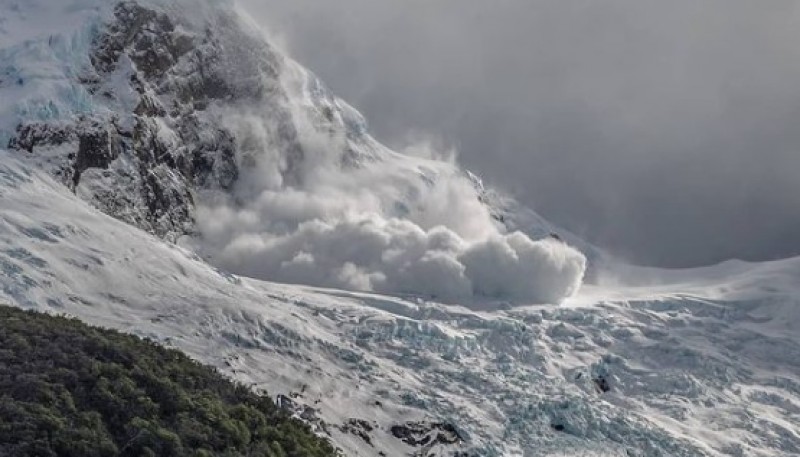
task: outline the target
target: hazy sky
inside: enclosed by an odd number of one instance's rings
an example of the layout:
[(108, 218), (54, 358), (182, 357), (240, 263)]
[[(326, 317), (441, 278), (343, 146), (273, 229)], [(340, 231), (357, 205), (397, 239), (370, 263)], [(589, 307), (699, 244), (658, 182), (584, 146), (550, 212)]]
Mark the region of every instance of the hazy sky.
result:
[(418, 135), (431, 135), (460, 150), (460, 162), (492, 183), (509, 191), (545, 216), (595, 243), (638, 263), (678, 266), (705, 264), (729, 258), (764, 259), (800, 254), (800, 2), (793, 0), (335, 0), (240, 0), (297, 59), (317, 73), (337, 93), (365, 114), (376, 137), (391, 145), (401, 145)]

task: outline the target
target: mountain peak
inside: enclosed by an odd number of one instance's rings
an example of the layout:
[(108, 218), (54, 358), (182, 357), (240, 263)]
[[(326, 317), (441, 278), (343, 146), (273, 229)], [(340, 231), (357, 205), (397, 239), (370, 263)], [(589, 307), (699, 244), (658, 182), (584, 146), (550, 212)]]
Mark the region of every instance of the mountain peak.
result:
[[(11, 101), (0, 118), (0, 130), (10, 149), (23, 151), (60, 177), (64, 183), (106, 212), (156, 234), (173, 239), (191, 229), (195, 187), (230, 189), (238, 174), (232, 135), (202, 114), (214, 103), (228, 104), (281, 95), (277, 79), (280, 57), (259, 37), (238, 23), (234, 10), (201, 8), (204, 23), (174, 14), (175, 3), (145, 0), (121, 2), (112, 7), (106, 2), (47, 3), (49, 8), (39, 13), (48, 16), (59, 10), (82, 12), (82, 26), (61, 31), (61, 35), (40, 36), (0, 51), (0, 71), (4, 76), (0, 89)], [(284, 123), (287, 142), (291, 142), (290, 123)], [(16, 7), (17, 14), (27, 17), (31, 13)]]
[[(76, 193), (106, 213), (171, 241), (190, 234), (189, 244), (222, 267), (253, 277), (369, 291), (420, 293), (450, 300), (478, 295), (556, 303), (577, 290), (587, 262), (581, 253), (545, 236), (552, 231), (509, 225), (515, 219), (489, 207), (495, 200), (479, 181), (450, 162), (396, 154), (369, 136), (363, 116), (334, 95), (315, 76), (273, 48), (263, 34), (227, 2), (202, 2), (189, 16), (177, 14), (180, 3), (144, 0), (115, 3), (77, 2), (63, 8), (84, 13), (84, 26), (19, 43), (2, 51), (0, 61), (6, 76), (0, 90), (11, 100), (0, 121), (8, 146), (51, 172)], [(380, 232), (373, 250), (331, 250), (328, 244), (344, 238), (358, 244)], [(484, 267), (486, 261), (505, 265), (500, 273)], [(242, 249), (253, 239), (272, 240)], [(231, 220), (231, 227), (219, 227), (219, 220)]]
[[(588, 258), (573, 246), (588, 246), (440, 155), (421, 144), (419, 154), (399, 154), (369, 136), (365, 119), (308, 71), (275, 48), (230, 2), (62, 0), (0, 0), (0, 245), (0, 302), (75, 316), (175, 346), (255, 389), (268, 389), (285, 413), (299, 418), (351, 455), (477, 456), (570, 455), (669, 456), (798, 454), (800, 440), (792, 421), (797, 412), (800, 347), (796, 332), (800, 259), (764, 264), (737, 264), (675, 272), (621, 266), (598, 276), (598, 284), (581, 284)], [(603, 255), (587, 247), (590, 260)]]

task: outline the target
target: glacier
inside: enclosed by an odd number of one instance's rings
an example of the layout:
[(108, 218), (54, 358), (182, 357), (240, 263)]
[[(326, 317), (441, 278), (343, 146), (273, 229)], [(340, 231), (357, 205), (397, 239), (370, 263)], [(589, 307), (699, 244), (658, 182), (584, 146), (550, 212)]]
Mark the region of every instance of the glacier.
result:
[[(800, 340), (796, 331), (800, 314), (800, 258), (754, 265), (740, 262), (694, 271), (666, 272), (655, 285), (653, 271), (638, 272), (644, 285), (589, 285), (560, 307), (538, 305), (480, 308), (440, 304), (425, 300), (265, 282), (236, 276), (213, 267), (192, 252), (109, 217), (67, 191), (44, 172), (4, 152), (0, 156), (0, 300), (25, 308), (76, 316), (88, 322), (133, 333), (179, 349), (260, 391), (291, 399), (300, 414), (350, 455), (431, 455), (522, 456), (588, 455), (601, 456), (785, 456), (800, 453)], [(430, 450), (409, 445), (389, 432), (393, 427), (411, 422), (452, 424), (463, 441)], [(355, 420), (372, 424), (369, 443), (346, 426)], [(626, 267), (629, 281), (638, 274)]]
[(268, 44), (262, 32), (229, 1), (149, 0), (116, 3), (97, 0), (0, 0), (0, 302), (61, 314), (146, 337), (181, 350), (257, 390), (264, 390), (350, 455), (485, 456), (800, 456), (800, 258), (758, 264), (735, 261), (689, 271), (626, 266), (481, 182), (452, 162), (395, 153), (369, 136), (366, 120), (304, 68)]

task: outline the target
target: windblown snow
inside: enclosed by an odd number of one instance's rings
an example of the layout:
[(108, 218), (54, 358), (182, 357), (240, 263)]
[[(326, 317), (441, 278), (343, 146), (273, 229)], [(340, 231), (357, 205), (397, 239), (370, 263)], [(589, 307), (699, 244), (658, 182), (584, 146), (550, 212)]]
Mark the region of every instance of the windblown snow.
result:
[[(234, 134), (241, 160), (249, 160), (232, 192), (198, 200), (197, 225), (200, 234), (190, 243), (214, 263), (232, 272), (264, 279), (362, 291), (422, 294), (451, 302), (476, 296), (521, 300), (534, 303), (557, 303), (576, 292), (586, 269), (586, 257), (576, 249), (552, 239), (534, 240), (523, 232), (509, 231), (491, 216), (471, 178), (451, 162), (401, 156), (383, 147), (365, 133), (366, 125), (359, 113), (329, 93), (316, 78), (288, 59), (281, 66), (279, 82), (288, 95), (282, 102), (297, 131), (297, 149), (302, 151), (302, 162), (287, 157), (284, 144), (276, 144), (275, 98), (261, 98), (244, 105), (218, 107), (210, 116)], [(83, 11), (93, 18), (88, 25), (66, 34), (24, 41), (0, 55), (0, 61), (13, 62), (6, 70), (14, 97), (0, 114), (0, 140), (10, 137), (20, 121), (55, 120), (95, 111), (120, 110), (120, 103), (132, 112), (137, 102), (100, 103), (78, 81), (88, 62), (88, 50), (104, 15), (102, 7), (88, 8), (97, 2), (84, 0), (61, 6), (46, 1), (37, 6), (46, 11)], [(24, 17), (33, 10), (13, 1), (9, 9)], [(125, 93), (124, 80), (130, 76), (123, 72), (114, 86), (115, 93)], [(232, 79), (264, 76), (238, 73), (234, 67), (227, 76)], [(19, 32), (15, 29), (5, 34), (5, 40)]]
[[(450, 301), (478, 296), (521, 300), (536, 303), (557, 303), (578, 291), (586, 266), (586, 259), (580, 252), (553, 237), (535, 241), (521, 232), (503, 233), (481, 201), (472, 182), (450, 164), (418, 160), (387, 153), (388, 159), (359, 168), (343, 169), (332, 163), (326, 149), (315, 155), (306, 154), (300, 187), (284, 187), (281, 182), (270, 184), (264, 177), (281, 177), (278, 171), (264, 169), (280, 162), (272, 158), (239, 181), (251, 194), (243, 198), (241, 189), (219, 204), (207, 204), (199, 207), (198, 220), (202, 238), (197, 249), (211, 256), (212, 262), (234, 272), (257, 278), (361, 291), (420, 294)], [(264, 120), (241, 124), (262, 128)], [(263, 143), (258, 150), (269, 150), (269, 145)]]
[[(180, 349), (238, 379), (275, 396), (281, 407), (300, 417), (351, 456), (800, 456), (800, 258), (759, 264), (732, 262), (702, 269), (670, 271), (597, 263), (591, 284), (582, 284), (588, 258), (570, 245), (580, 246), (594, 260), (597, 251), (515, 203), (483, 187), (478, 179), (432, 151), (412, 156), (393, 152), (370, 137), (362, 115), (330, 93), (314, 76), (275, 50), (229, 1), (141, 0), (122, 4), (97, 0), (0, 0), (0, 302), (57, 313), (145, 336)], [(106, 39), (98, 55), (97, 41), (113, 17), (128, 19)], [(545, 235), (556, 230), (569, 244)]]
[[(235, 273), (268, 280), (371, 292), (420, 294), (451, 302), (476, 296), (527, 301), (531, 303), (558, 303), (578, 290), (586, 269), (586, 258), (580, 251), (552, 238), (534, 240), (520, 230), (509, 233), (492, 216), (473, 181), (453, 163), (396, 154), (366, 136), (351, 138), (367, 129), (363, 118), (345, 103), (326, 94), (318, 80), (290, 61), (282, 76), (304, 158), (287, 172), (287, 164), (274, 144), (273, 122), (270, 116), (258, 115), (268, 109), (224, 113), (224, 123), (233, 131), (241, 151), (253, 160), (252, 167), (245, 169), (232, 193), (202, 202), (198, 210), (198, 227), (202, 236), (194, 241), (194, 248), (208, 256), (213, 263)], [(341, 117), (341, 128), (332, 128), (315, 118), (321, 115)], [(357, 157), (355, 164), (341, 163), (349, 155)]]

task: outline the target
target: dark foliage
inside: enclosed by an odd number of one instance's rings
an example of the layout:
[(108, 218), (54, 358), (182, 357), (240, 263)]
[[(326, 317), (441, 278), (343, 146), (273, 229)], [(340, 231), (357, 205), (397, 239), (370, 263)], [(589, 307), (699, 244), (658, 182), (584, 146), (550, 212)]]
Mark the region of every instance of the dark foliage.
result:
[(226, 379), (212, 368), (201, 365), (181, 353), (132, 336), (88, 326), (74, 319), (56, 317), (0, 306), (0, 456), (74, 457), (113, 456), (330, 456), (336, 453), (327, 441), (317, 437), (304, 425), (278, 410), (272, 401)]

